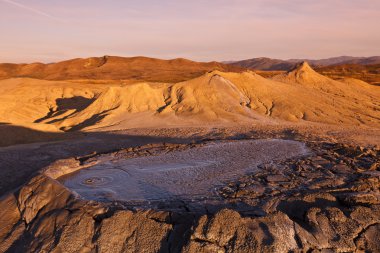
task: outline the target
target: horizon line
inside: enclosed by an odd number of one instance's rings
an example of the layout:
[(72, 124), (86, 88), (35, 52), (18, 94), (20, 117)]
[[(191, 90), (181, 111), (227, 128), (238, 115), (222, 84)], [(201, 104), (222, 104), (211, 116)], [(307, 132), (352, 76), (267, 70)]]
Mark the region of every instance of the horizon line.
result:
[(285, 59), (268, 57), (264, 56), (247, 58), (243, 59), (235, 60), (225, 60), (219, 61), (215, 60), (203, 61), (199, 61), (184, 57), (166, 58), (153, 57), (141, 55), (129, 56), (114, 55), (110, 55), (104, 54), (106, 55), (98, 56), (79, 57), (69, 58), (65, 58), (60, 60), (48, 62), (41, 61), (19, 62), (11, 62), (3, 61), (5, 62), (0, 61), (0, 64), (45, 64), (45, 65), (49, 64), (53, 64), (67, 61), (83, 59), (97, 58), (108, 57), (115, 57), (131, 59), (132, 58), (144, 58), (170, 61), (171, 60), (181, 60), (179, 59), (187, 60), (195, 62), (204, 63), (214, 62), (223, 63), (229, 63), (242, 61), (256, 59), (264, 59), (277, 60), (288, 61), (293, 60), (308, 61), (325, 60), (329, 59), (346, 57), (359, 58), (367, 58), (380, 57), (380, 55), (362, 56), (354, 56), (346, 55), (334, 56), (326, 58), (310, 58), (306, 57), (302, 58), (291, 58)]

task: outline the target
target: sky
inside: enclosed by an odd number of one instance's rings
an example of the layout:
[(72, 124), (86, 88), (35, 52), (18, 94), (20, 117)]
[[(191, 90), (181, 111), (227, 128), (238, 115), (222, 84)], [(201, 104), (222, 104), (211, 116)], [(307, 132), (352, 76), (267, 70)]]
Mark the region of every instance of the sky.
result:
[(318, 59), (344, 55), (357, 56), (367, 56), (380, 55), (380, 0), (374, 0), (151, 0), (0, 0), (0, 62), (53, 62), (73, 58), (109, 55), (126, 56), (146, 56), (167, 59), (181, 57), (199, 61), (217, 61), (238, 60), (259, 57), (267, 57), (283, 59), (298, 58)]

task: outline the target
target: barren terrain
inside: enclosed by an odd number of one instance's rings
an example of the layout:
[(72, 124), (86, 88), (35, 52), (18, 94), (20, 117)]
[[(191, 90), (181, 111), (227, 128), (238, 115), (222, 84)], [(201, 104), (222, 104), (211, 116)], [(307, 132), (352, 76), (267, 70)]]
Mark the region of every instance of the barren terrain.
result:
[(352, 78), (333, 80), (316, 72), (305, 62), (291, 70), (266, 77), (252, 71), (243, 71), (215, 63), (196, 63), (185, 60), (160, 61), (147, 58), (125, 59), (114, 57), (75, 60), (49, 65), (1, 65), (3, 79), (0, 83), (0, 186), (0, 252), (379, 252), (380, 216), (380, 87)]

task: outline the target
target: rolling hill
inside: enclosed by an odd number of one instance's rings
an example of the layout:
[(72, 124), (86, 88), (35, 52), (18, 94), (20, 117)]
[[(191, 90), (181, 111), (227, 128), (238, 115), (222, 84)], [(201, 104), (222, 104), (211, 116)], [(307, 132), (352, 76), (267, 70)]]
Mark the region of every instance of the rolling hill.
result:
[(54, 81), (25, 78), (13, 78), (0, 81), (0, 122), (46, 131), (83, 131), (116, 130), (140, 127), (173, 127), (182, 126), (252, 124), (256, 122), (274, 124), (281, 122), (309, 122), (376, 127), (380, 127), (380, 88), (355, 79), (335, 81), (314, 71), (307, 63), (302, 63), (289, 72), (267, 79), (251, 71), (239, 73), (212, 71), (190, 80), (175, 83), (163, 82), (136, 82), (132, 84), (121, 84), (117, 82), (105, 84), (99, 84), (90, 80), (86, 83), (71, 81)]
[(0, 64), (0, 79), (20, 77), (41, 79), (46, 80), (76, 80), (80, 79), (103, 80), (132, 80), (162, 82), (178, 82), (194, 78), (212, 70), (217, 70), (229, 72), (241, 71), (241, 68), (216, 62), (207, 62), (209, 63), (196, 62), (185, 59), (164, 60), (145, 57), (131, 57), (131, 58), (111, 56), (104, 56), (102, 57), (95, 57), (83, 59), (79, 58), (61, 62), (48, 64), (39, 63), (25, 64), (12, 64), (6, 63)]

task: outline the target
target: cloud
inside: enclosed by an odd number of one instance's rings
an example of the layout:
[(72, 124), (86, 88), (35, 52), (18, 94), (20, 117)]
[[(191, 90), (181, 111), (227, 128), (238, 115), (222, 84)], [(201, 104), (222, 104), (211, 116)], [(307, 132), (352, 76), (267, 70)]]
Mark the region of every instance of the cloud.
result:
[(23, 9), (34, 13), (39, 15), (42, 16), (55, 20), (56, 21), (63, 22), (65, 21), (61, 19), (53, 16), (53, 15), (50, 14), (39, 10), (32, 7), (28, 6), (24, 4), (19, 3), (12, 0), (0, 0), (1, 1)]

